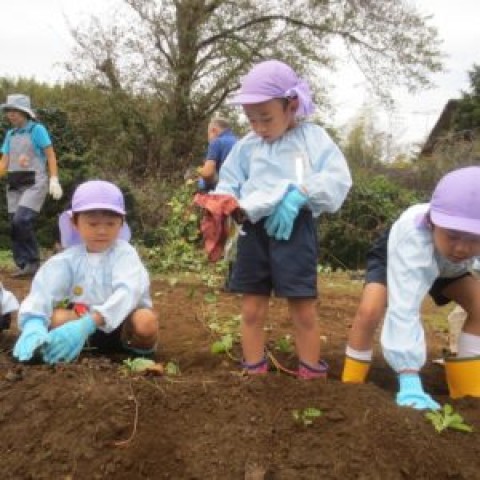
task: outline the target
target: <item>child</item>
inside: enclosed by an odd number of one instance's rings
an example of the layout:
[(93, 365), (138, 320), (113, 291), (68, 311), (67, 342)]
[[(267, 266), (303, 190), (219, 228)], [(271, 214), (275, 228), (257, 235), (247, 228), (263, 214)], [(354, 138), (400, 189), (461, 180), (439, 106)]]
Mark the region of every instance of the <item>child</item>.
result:
[(480, 354), (480, 284), (468, 271), (476, 256), (480, 255), (480, 167), (468, 167), (453, 171), (443, 177), (437, 185), (429, 204), (418, 204), (407, 209), (397, 220), (390, 229), (377, 240), (367, 255), (366, 284), (349, 336), (343, 375), (343, 382), (364, 383), (372, 357), (373, 336), (378, 325), (385, 316), (381, 337), (381, 344), (387, 361), (399, 375), (399, 390), (396, 399), (398, 405), (422, 409), (435, 409), (440, 407), (423, 389), (418, 372), (426, 361), (426, 349), (424, 335), (420, 317), (420, 309), (423, 298), (428, 292), (438, 305), (443, 305), (452, 300), (461, 305), (469, 315), (458, 343), (458, 359), (454, 364), (446, 360), (446, 372), (451, 396), (462, 395), (480, 396), (480, 365), (472, 358)]
[(18, 310), (19, 304), (17, 299), (12, 292), (4, 288), (0, 282), (0, 331), (10, 329), (11, 319), (12, 313)]
[[(30, 105), (30, 99), (27, 95), (15, 94), (7, 96), (7, 102), (1, 106), (13, 128), (8, 131), (1, 151), (0, 171), (4, 172), (8, 170), (7, 185), (7, 203), (11, 226), (11, 234), (13, 257), (18, 269), (11, 275), (15, 277), (30, 276), (35, 273), (39, 265), (39, 250), (34, 230), (35, 221), (43, 205), (48, 190), (55, 200), (59, 200), (63, 193), (58, 178), (57, 162), (50, 137), (44, 126), (34, 121), (35, 117)], [(47, 168), (47, 163), (50, 176), (48, 181)]]
[(242, 317), (242, 343), (244, 359), (243, 366), (249, 374), (267, 373), (267, 362), (264, 352), (264, 322), (268, 313), (269, 297), (273, 289), (277, 297), (286, 297), (296, 332), (296, 343), (299, 360), (298, 376), (305, 379), (326, 376), (326, 364), (320, 360), (320, 338), (316, 315), (317, 279), (317, 239), (314, 219), (324, 212), (334, 212), (342, 205), (351, 185), (351, 178), (345, 159), (336, 145), (322, 128), (314, 124), (300, 121), (298, 117), (309, 115), (314, 108), (308, 87), (287, 64), (274, 60), (258, 63), (241, 81), (241, 87), (230, 103), (242, 105), (253, 131), (235, 144), (220, 171), (219, 182), (214, 193), (231, 195), (237, 199), (246, 216), (242, 233), (239, 237), (237, 257), (230, 283), (230, 291), (243, 294)]
[(82, 244), (71, 247), (49, 259), (35, 275), (30, 293), (21, 305), (19, 313), (19, 326), (22, 332), (14, 348), (14, 356), (21, 361), (29, 361), (39, 348), (46, 363), (70, 362), (76, 359), (86, 342), (102, 351), (122, 350), (142, 354), (154, 353), (157, 340), (158, 324), (149, 293), (149, 281), (148, 274), (134, 248), (127, 242), (119, 238), (125, 215), (124, 199), (121, 191), (114, 184), (104, 181), (96, 180), (83, 183), (75, 190), (72, 201), (72, 225), (82, 240)]

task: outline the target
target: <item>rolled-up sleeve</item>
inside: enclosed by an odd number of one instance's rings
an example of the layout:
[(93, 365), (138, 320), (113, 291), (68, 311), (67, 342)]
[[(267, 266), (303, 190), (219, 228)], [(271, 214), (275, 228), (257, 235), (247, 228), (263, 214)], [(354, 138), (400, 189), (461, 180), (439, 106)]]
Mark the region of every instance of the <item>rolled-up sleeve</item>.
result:
[(420, 235), (409, 235), (409, 231), (397, 232), (393, 227), (389, 238), (388, 255), (387, 277), (388, 293), (388, 305), (381, 334), (381, 343), (385, 359), (395, 371), (412, 370), (417, 371), (421, 369), (426, 360), (426, 348), (424, 331), (420, 316), (421, 304), (438, 274), (438, 268), (434, 259), (433, 244)]
[(348, 166), (343, 154), (327, 133), (322, 128), (318, 127), (314, 129), (306, 129), (305, 134), (307, 137), (307, 144), (309, 148), (309, 156), (312, 162), (312, 170), (310, 175), (306, 176), (303, 186), (307, 192), (309, 205), (315, 217), (325, 212), (333, 213), (339, 209), (343, 203), (352, 185), (352, 180)]
[(102, 326), (102, 330), (109, 333), (116, 329), (137, 306), (142, 304), (144, 297), (144, 293), (149, 287), (148, 277), (137, 253), (132, 249), (123, 251), (113, 260), (112, 279), (112, 292), (103, 304), (91, 306), (92, 311), (98, 312), (104, 319), (105, 324)]

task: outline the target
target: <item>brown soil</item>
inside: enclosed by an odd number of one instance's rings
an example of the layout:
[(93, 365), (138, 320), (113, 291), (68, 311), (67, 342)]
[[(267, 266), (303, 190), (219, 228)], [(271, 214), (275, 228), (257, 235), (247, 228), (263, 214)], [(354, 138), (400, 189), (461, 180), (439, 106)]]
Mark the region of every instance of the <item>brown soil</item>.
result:
[[(161, 346), (157, 354), (160, 362), (177, 361), (183, 374), (177, 377), (146, 377), (126, 375), (120, 369), (120, 359), (84, 355), (77, 364), (53, 367), (41, 365), (20, 366), (12, 362), (11, 351), (16, 335), (15, 328), (0, 335), (0, 399), (1, 479), (193, 479), (298, 480), (305, 479), (479, 479), (480, 447), (478, 433), (466, 434), (450, 431), (438, 435), (420, 412), (395, 407), (395, 377), (380, 357), (376, 358), (368, 384), (361, 386), (344, 385), (339, 381), (347, 329), (359, 299), (360, 283), (343, 290), (327, 279), (322, 279), (322, 295), (318, 310), (326, 338), (324, 357), (332, 366), (328, 382), (316, 381), (307, 382), (274, 372), (263, 378), (239, 377), (237, 364), (227, 357), (210, 354), (212, 338), (206, 320), (215, 308), (219, 318), (239, 313), (239, 298), (221, 292), (215, 307), (203, 301), (207, 288), (195, 283), (154, 281), (152, 291), (161, 319)], [(451, 402), (476, 429), (480, 430), (480, 404), (472, 399), (453, 402), (448, 399), (442, 367), (430, 363), (423, 372), (426, 386), (439, 402)], [(275, 340), (291, 330), (285, 303), (276, 299), (272, 302), (270, 337)], [(300, 425), (292, 418), (292, 409), (318, 407), (324, 414), (309, 426)], [(430, 358), (439, 354), (444, 343), (440, 334), (429, 332)], [(6, 286), (23, 298), (29, 282), (5, 280)], [(295, 363), (293, 355), (278, 355), (284, 365), (294, 368)]]

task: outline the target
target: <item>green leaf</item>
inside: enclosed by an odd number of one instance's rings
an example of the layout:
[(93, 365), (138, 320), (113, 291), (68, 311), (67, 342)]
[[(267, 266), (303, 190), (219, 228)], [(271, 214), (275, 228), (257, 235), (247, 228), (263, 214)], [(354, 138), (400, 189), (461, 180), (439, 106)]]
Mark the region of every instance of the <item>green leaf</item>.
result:
[(180, 369), (178, 365), (174, 362), (171, 361), (167, 363), (165, 367), (165, 373), (170, 376), (177, 376), (181, 374)]
[(226, 351), (226, 349), (224, 343), (221, 341), (215, 341), (211, 346), (211, 353), (216, 354), (225, 353)]
[(473, 427), (472, 427), (469, 425), (461, 423), (462, 424), (453, 424), (449, 425), (450, 428), (455, 429), (460, 431), (469, 432), (473, 432)]
[(128, 359), (124, 360), (123, 363), (130, 371), (135, 372), (141, 372), (155, 365), (155, 363), (153, 360), (142, 358), (136, 358), (132, 360)]
[(217, 301), (217, 297), (213, 292), (209, 292), (204, 295), (204, 299), (206, 303), (214, 303)]

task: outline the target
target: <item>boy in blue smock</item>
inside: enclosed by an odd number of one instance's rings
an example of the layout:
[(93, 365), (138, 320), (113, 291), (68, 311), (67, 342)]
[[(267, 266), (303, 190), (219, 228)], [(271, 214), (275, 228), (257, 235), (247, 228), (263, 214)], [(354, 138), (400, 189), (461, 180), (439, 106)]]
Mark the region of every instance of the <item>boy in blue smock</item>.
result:
[(295, 328), (296, 347), (299, 358), (298, 376), (305, 379), (326, 376), (326, 364), (320, 360), (320, 336), (316, 312), (317, 282), (317, 234), (314, 219), (324, 212), (334, 212), (342, 205), (351, 185), (351, 178), (345, 158), (337, 146), (320, 126), (298, 119), (312, 113), (314, 108), (307, 84), (285, 63), (274, 60), (258, 63), (242, 80), (240, 88), (230, 102), (242, 106), (253, 131), (236, 143), (220, 170), (219, 182), (214, 193), (232, 195), (237, 199), (246, 217), (238, 243), (238, 251), (229, 286), (231, 291), (243, 294), (241, 331), (244, 361), (243, 366), (249, 374), (267, 373), (267, 362), (264, 351), (265, 342), (264, 323), (268, 312), (269, 298), (273, 290), (277, 297), (287, 297), (290, 312)]
[(29, 96), (19, 94), (12, 94), (7, 97), (7, 102), (0, 106), (13, 128), (7, 132), (1, 151), (0, 172), (7, 172), (7, 202), (8, 212), (11, 224), (11, 235), (13, 255), (17, 270), (11, 275), (15, 277), (30, 276), (35, 273), (39, 265), (39, 249), (34, 230), (35, 221), (43, 205), (48, 191), (56, 201), (61, 198), (63, 193), (58, 178), (57, 161), (50, 137), (45, 127), (41, 124), (35, 121), (35, 114), (31, 108)]
[(153, 312), (149, 289), (149, 276), (134, 247), (120, 237), (126, 211), (122, 192), (111, 182), (96, 180), (83, 183), (76, 189), (72, 199), (71, 224), (80, 237), (82, 242), (54, 256), (41, 266), (34, 278), (30, 292), (21, 304), (19, 312), (19, 326), (21, 334), (14, 347), (13, 355), (20, 361), (29, 361), (38, 350), (46, 363), (70, 362), (76, 359), (87, 341), (90, 346), (104, 352), (121, 351), (146, 355), (155, 352), (158, 333), (157, 315)]
[(423, 388), (419, 373), (426, 360), (426, 343), (421, 318), (421, 304), (428, 293), (437, 305), (445, 305), (451, 301), (458, 303), (467, 313), (467, 319), (459, 336), (457, 358), (446, 358), (445, 366), (450, 395), (455, 398), (467, 395), (480, 397), (480, 282), (469, 273), (476, 259), (480, 254), (480, 167), (468, 167), (452, 171), (443, 177), (437, 185), (429, 203), (414, 205), (403, 212), (390, 229), (379, 238), (368, 252), (365, 285), (349, 336), (342, 380), (349, 383), (364, 383), (372, 361), (374, 333), (384, 318), (381, 336), (381, 344), (385, 358), (398, 375), (399, 389), (396, 399), (397, 405), (423, 409), (436, 409), (440, 406)]

